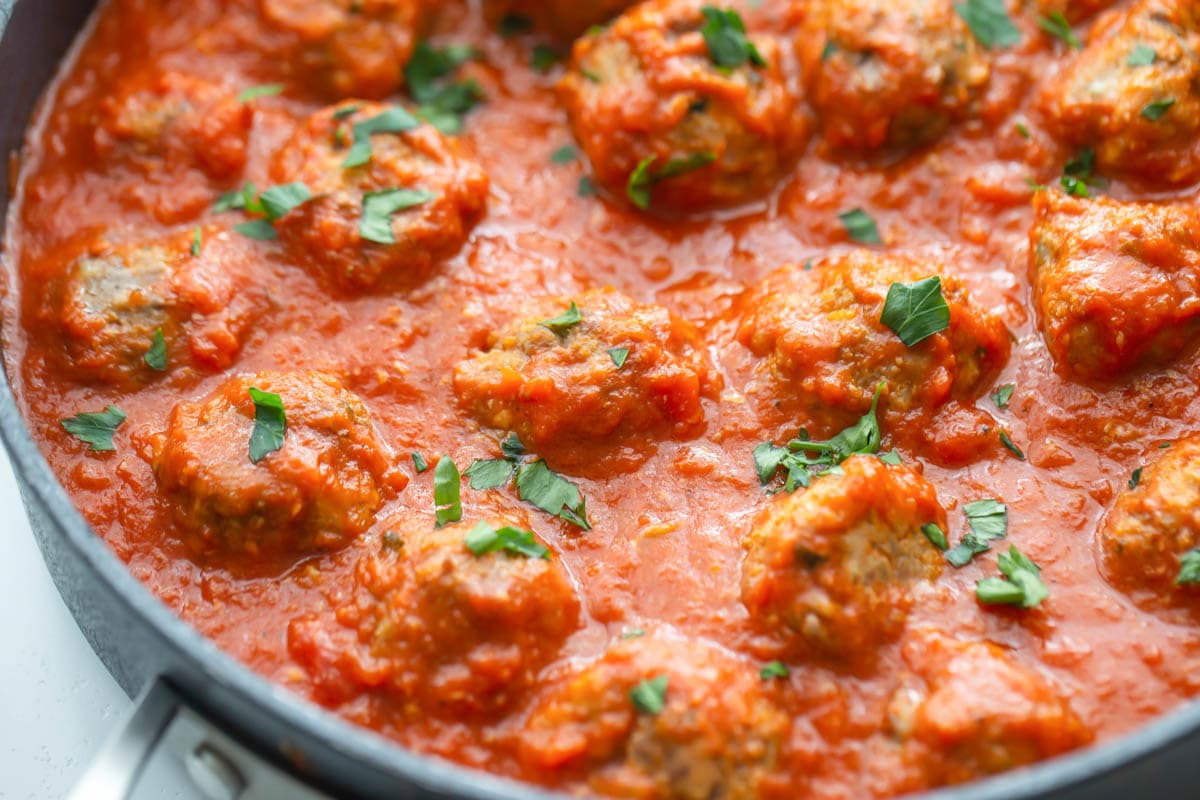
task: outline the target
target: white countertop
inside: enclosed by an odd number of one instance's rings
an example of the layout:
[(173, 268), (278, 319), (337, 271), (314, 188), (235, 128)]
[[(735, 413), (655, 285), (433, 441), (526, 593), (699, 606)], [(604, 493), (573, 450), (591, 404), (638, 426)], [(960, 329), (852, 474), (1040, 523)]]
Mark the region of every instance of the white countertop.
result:
[(0, 583), (0, 712), (0, 797), (4, 800), (56, 800), (64, 796), (109, 733), (120, 721), (129, 701), (93, 653), (55, 589), (29, 527), (6, 455), (0, 446), (0, 563), (3, 567)]

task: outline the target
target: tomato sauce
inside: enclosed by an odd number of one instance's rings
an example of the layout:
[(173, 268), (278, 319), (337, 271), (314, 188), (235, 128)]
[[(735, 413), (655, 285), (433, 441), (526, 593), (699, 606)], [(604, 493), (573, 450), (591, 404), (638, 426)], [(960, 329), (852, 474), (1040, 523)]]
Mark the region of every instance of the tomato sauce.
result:
[[(1040, 125), (1035, 96), (1067, 59), (1062, 45), (1038, 32), (1032, 14), (1018, 16), (1021, 43), (996, 52), (992, 80), (975, 118), (950, 128), (937, 142), (888, 163), (828, 152), (815, 140), (771, 193), (754, 204), (685, 218), (642, 213), (620, 199), (579, 192), (586, 162), (556, 163), (552, 155), (574, 141), (554, 87), (562, 67), (543, 75), (528, 65), (536, 32), (505, 37), (464, 2), (442, 3), (431, 40), (472, 45), (480, 52), (463, 70), (481, 84), (486, 100), (466, 117), (461, 144), (487, 170), (488, 209), (460, 251), (438, 264), (427, 279), (391, 292), (338, 293), (288, 259), (274, 243), (237, 239), (270, 305), (252, 323), (235, 363), (222, 371), (172, 370), (138, 389), (84, 383), (64, 368), (54, 288), (62, 280), (62, 254), (95, 236), (136, 230), (139, 238), (190, 231), (218, 220), (209, 180), (193, 168), (155, 185), (155, 200), (131, 200), (160, 177), (94, 158), (91, 138), (102, 101), (128, 82), (150, 84), (169, 70), (237, 89), (278, 80), (278, 65), (262, 53), (272, 34), (244, 11), (246, 3), (113, 0), (103, 3), (43, 102), (23, 153), (6, 243), (5, 366), (31, 430), (56, 473), (97, 534), (168, 607), (255, 671), (413, 750), (547, 785), (563, 782), (552, 773), (533, 769), (516, 755), (532, 687), (510, 712), (493, 719), (409, 714), (385, 694), (362, 686), (333, 699), (287, 646), (289, 624), (306, 617), (336, 638), (339, 611), (359, 589), (358, 559), (378, 548), (385, 521), (399, 514), (433, 524), (433, 472), (416, 473), (376, 516), (376, 526), (342, 549), (281, 561), (197, 558), (185, 545), (151, 465), (155, 438), (179, 401), (205, 397), (229, 376), (266, 370), (324, 370), (340, 376), (368, 407), (380, 436), (401, 460), (418, 451), (432, 462), (440, 454), (461, 466), (496, 456), (503, 433), (483, 428), (458, 406), (453, 371), (489, 332), (508, 322), (530, 296), (570, 296), (609, 285), (641, 301), (660, 304), (699, 329), (722, 389), (704, 402), (704, 433), (658, 446), (636, 469), (577, 477), (593, 527), (587, 532), (529, 508), (529, 526), (562, 562), (580, 595), (581, 625), (541, 674), (538, 686), (551, 687), (631, 628), (705, 639), (758, 665), (781, 653), (772, 638), (756, 631), (741, 600), (742, 544), (756, 517), (773, 499), (759, 486), (751, 453), (763, 441), (782, 442), (796, 434), (798, 423), (755, 381), (755, 357), (736, 340), (748, 290), (782, 264), (798, 264), (854, 249), (838, 214), (861, 207), (877, 221), (885, 249), (937, 253), (958, 274), (979, 307), (996, 314), (1014, 335), (1011, 356), (994, 385), (1016, 384), (1007, 410), (979, 401), (1028, 457), (990, 445), (962, 465), (938, 465), (930, 451), (964, 434), (931, 410), (906, 412), (905, 429), (927, 431), (930, 442), (895, 441), (883, 416), (884, 447), (920, 464), (946, 510), (951, 544), (967, 531), (961, 505), (996, 497), (1009, 506), (1009, 539), (960, 569), (946, 568), (928, 591), (916, 592), (905, 633), (880, 648), (875, 668), (864, 671), (791, 659), (780, 701), (792, 719), (785, 781), (811, 797), (878, 797), (923, 788), (930, 780), (904, 757), (880, 722), (912, 668), (917, 630), (996, 644), (1051, 682), (1098, 742), (1114, 739), (1200, 694), (1200, 637), (1188, 615), (1143, 610), (1110, 585), (1097, 567), (1097, 528), (1134, 470), (1157, 458), (1160, 445), (1200, 431), (1200, 358), (1193, 349), (1164, 367), (1108, 384), (1082, 384), (1056, 372), (1030, 302), (1031, 183), (1055, 185), (1072, 153)], [(270, 157), (296, 127), (325, 104), (289, 82), (282, 94), (253, 101), (245, 167), (225, 188), (272, 185)], [(997, 574), (995, 554), (1012, 543), (1041, 566), (1050, 599), (1032, 610), (985, 607), (974, 596), (978, 579)], [(117, 405), (129, 416), (116, 435), (116, 453), (90, 453), (59, 426), (70, 415)], [(1120, 199), (1196, 200), (1195, 188), (1161, 190), (1112, 179), (1105, 194)], [(463, 484), (464, 527), (512, 488), (477, 492)], [(749, 26), (786, 30), (785, 10), (770, 2), (744, 12)]]

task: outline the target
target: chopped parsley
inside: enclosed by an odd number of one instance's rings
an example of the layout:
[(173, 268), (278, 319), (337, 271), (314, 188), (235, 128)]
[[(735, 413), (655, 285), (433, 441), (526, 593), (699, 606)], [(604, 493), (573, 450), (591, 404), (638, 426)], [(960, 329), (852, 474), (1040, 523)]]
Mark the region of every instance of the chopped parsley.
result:
[(197, 225), (193, 230), (190, 248), (190, 252), (191, 256), (196, 257), (200, 255), (202, 247), (202, 229)]
[(255, 387), (248, 387), (248, 393), (252, 400), (255, 411), (254, 423), (249, 444), (249, 455), (251, 462), (257, 464), (268, 455), (281, 449), (283, 445), (287, 427), (286, 413), (281, 397), (277, 394), (261, 390)]
[(954, 7), (959, 16), (964, 20), (975, 37), (984, 48), (989, 50), (1011, 46), (1021, 42), (1021, 33), (1009, 16), (1004, 0), (966, 0), (961, 3), (955, 3)]
[(1002, 430), (999, 434), (999, 439), (1002, 445), (1009, 451), (1019, 460), (1024, 461), (1026, 457), (1025, 453), (1013, 442), (1009, 434)]
[(423, 205), (437, 197), (432, 193), (424, 190), (399, 188), (383, 191), (366, 193), (363, 198), (362, 216), (360, 222), (360, 236), (365, 240), (379, 244), (393, 244), (397, 242), (392, 227), (392, 217), (396, 213)]
[(1001, 553), (998, 558), (998, 566), (1004, 578), (988, 577), (976, 582), (976, 596), (981, 603), (989, 605), (1002, 604), (1015, 606), (1027, 609), (1035, 607), (1042, 603), (1049, 595), (1048, 589), (1040, 577), (1041, 570), (1037, 565), (1014, 546), (1006, 553)]
[(1175, 581), (1176, 585), (1182, 586), (1187, 585), (1200, 585), (1200, 548), (1195, 548), (1183, 554), (1181, 558), (1181, 566)]
[(505, 458), (515, 461), (520, 460), (526, 453), (524, 444), (516, 433), (510, 433), (510, 435), (500, 443), (500, 449)]
[(499, 21), (498, 30), (501, 36), (508, 38), (529, 32), (533, 29), (533, 25), (532, 20), (523, 15), (510, 13), (503, 16)]
[(1007, 384), (998, 388), (991, 396), (991, 398), (997, 407), (1002, 410), (1007, 409), (1015, 390), (1015, 384)]
[(516, 434), (511, 434), (501, 445), (502, 459), (475, 460), (463, 474), (469, 478), (471, 488), (478, 491), (500, 488), (514, 478), (520, 499), (553, 516), (558, 517), (584, 530), (592, 529), (586, 513), (586, 501), (582, 496), (577, 485), (553, 472), (542, 460), (522, 463), (526, 454), (524, 446)]
[(1147, 104), (1141, 111), (1141, 116), (1150, 121), (1159, 121), (1176, 103), (1175, 98), (1166, 98)]
[(421, 42), (417, 46), (409, 63), (405, 69), (406, 84), (417, 103), (417, 116), (449, 136), (462, 130), (462, 118), (484, 98), (482, 88), (472, 79), (461, 81), (448, 80), (462, 65), (476, 57), (476, 51), (469, 46), (453, 45), (440, 48), (433, 47), (427, 42)]
[(436, 526), (440, 528), (450, 523), (461, 521), (462, 515), (460, 488), (460, 473), (454, 461), (447, 456), (443, 455), (439, 459), (434, 471), (434, 497)]
[(1028, 140), (1032, 137), (1031, 131), (1025, 123), (1019, 121), (1014, 124), (1015, 129), (1021, 137)]
[(717, 157), (712, 152), (694, 153), (687, 157), (668, 160), (661, 169), (655, 170), (654, 165), (658, 160), (658, 156), (651, 156), (641, 161), (630, 175), (626, 187), (627, 198), (639, 209), (647, 210), (651, 203), (651, 191), (656, 184), (667, 179), (701, 169), (714, 163)]
[(726, 70), (738, 68), (748, 63), (758, 67), (766, 67), (767, 63), (755, 45), (748, 39), (744, 23), (740, 15), (733, 9), (719, 9), (712, 6), (704, 6), (701, 10), (706, 22), (701, 30), (707, 49), (710, 60), (717, 66)]
[(585, 175), (580, 177), (577, 187), (576, 194), (580, 198), (592, 197), (596, 195), (597, 191), (594, 183), (589, 176)]
[(265, 84), (248, 87), (238, 94), (238, 101), (242, 103), (246, 103), (260, 98), (279, 95), (284, 91), (284, 85), (279, 83)]
[(579, 153), (573, 145), (564, 145), (552, 153), (550, 159), (552, 163), (560, 165), (567, 164), (577, 160)]
[(417, 474), (423, 473), (428, 470), (428, 465), (425, 459), (421, 453), (415, 451), (410, 454)]
[(838, 49), (836, 43), (831, 40), (827, 40), (823, 47), (822, 51), (820, 55), (820, 59), (822, 62), (826, 61), (836, 53)]
[(1065, 192), (1072, 197), (1090, 198), (1090, 191), (1088, 185), (1085, 181), (1070, 175), (1064, 175), (1061, 179), (1061, 184)]
[(790, 674), (790, 670), (785, 664), (778, 660), (774, 660), (764, 665), (759, 671), (760, 678), (765, 681), (775, 679), (787, 678)]
[(150, 348), (143, 356), (143, 361), (147, 366), (156, 371), (166, 371), (168, 366), (167, 361), (167, 349), (164, 335), (162, 329), (159, 328), (154, 331)]
[(128, 417), (119, 407), (109, 405), (103, 412), (81, 413), (75, 416), (61, 421), (61, 425), (67, 432), (88, 445), (90, 451), (103, 452), (112, 452), (116, 449), (113, 440), (114, 433)]
[(378, 134), (407, 132), (419, 127), (420, 121), (406, 110), (398, 106), (392, 106), (377, 115), (355, 123), (353, 127), (353, 143), (342, 164), (343, 168), (353, 168), (369, 163), (373, 154), (371, 136)]
[(950, 323), (950, 311), (942, 292), (942, 282), (938, 275), (908, 284), (894, 283), (890, 286), (883, 308), (880, 322), (895, 332), (906, 346), (912, 347), (929, 337), (947, 329)]
[(245, 209), (256, 204), (257, 191), (254, 184), (248, 182), (242, 188), (223, 193), (218, 198), (213, 207), (214, 214), (239, 209)]
[(1005, 538), (1007, 534), (1008, 518), (1007, 506), (994, 499), (987, 499), (965, 504), (963, 510), (971, 530), (962, 539), (958, 545), (946, 552), (946, 558), (954, 567), (961, 567), (967, 564), (976, 556), (989, 550), (991, 541)]
[(850, 238), (857, 243), (876, 245), (882, 243), (882, 239), (875, 221), (870, 215), (861, 208), (857, 207), (838, 215)]
[(494, 528), (486, 522), (479, 522), (465, 537), (464, 544), (471, 553), (478, 556), (501, 551), (525, 557), (550, 560), (550, 550), (538, 542), (532, 532), (510, 526), (505, 526), (498, 529)]
[(545, 44), (538, 44), (533, 48), (531, 56), (531, 65), (534, 70), (542, 74), (547, 74), (559, 60), (561, 57), (555, 49)]
[(641, 627), (634, 627), (628, 629), (621, 633), (620, 638), (626, 641), (639, 638), (646, 636), (647, 632)]
[(1047, 16), (1039, 15), (1037, 21), (1039, 28), (1048, 34), (1058, 39), (1073, 49), (1081, 49), (1081, 42), (1075, 34), (1070, 24), (1061, 11), (1056, 10)]
[(576, 303), (572, 301), (567, 311), (554, 318), (542, 320), (539, 325), (552, 331), (558, 336), (564, 336), (573, 328), (581, 323), (582, 319), (582, 315)]
[(480, 460), (476, 459), (462, 474), (469, 479), (471, 488), (477, 491), (481, 491), (498, 488), (506, 484), (511, 478), (516, 468), (514, 463), (506, 459), (496, 459)]
[(1061, 180), (1062, 187), (1069, 195), (1086, 198), (1090, 196), (1089, 187), (1104, 186), (1104, 181), (1094, 174), (1096, 156), (1093, 148), (1085, 148), (1064, 165), (1064, 174)]
[(929, 523), (922, 526), (921, 531), (930, 542), (941, 551), (946, 551), (949, 547), (948, 541), (945, 533), (936, 523)]
[[(253, 184), (248, 184), (243, 190), (239, 205), (229, 205), (228, 208), (241, 208), (250, 213), (262, 213), (265, 218), (256, 219), (234, 226), (234, 230), (250, 239), (271, 240), (277, 238), (273, 223), (296, 207), (311, 199), (312, 193), (302, 181), (272, 187), (265, 190), (255, 199), (253, 195)], [(230, 198), (228, 203), (238, 203), (236, 199)], [(219, 207), (225, 199), (224, 195), (218, 202)]]
[(656, 715), (662, 712), (665, 707), (665, 700), (669, 680), (667, 675), (660, 675), (653, 678), (642, 681), (632, 688), (629, 693), (630, 700), (638, 711), (650, 715)]
[(615, 366), (619, 369), (623, 367), (630, 353), (630, 349), (626, 347), (610, 348), (607, 352)]
[(1128, 483), (1129, 490), (1135, 490), (1140, 484), (1143, 472), (1143, 468), (1137, 468), (1132, 473)]
[(1151, 66), (1157, 61), (1157, 54), (1154, 48), (1142, 43), (1137, 43), (1131, 51), (1127, 61), (1128, 67), (1134, 67)]

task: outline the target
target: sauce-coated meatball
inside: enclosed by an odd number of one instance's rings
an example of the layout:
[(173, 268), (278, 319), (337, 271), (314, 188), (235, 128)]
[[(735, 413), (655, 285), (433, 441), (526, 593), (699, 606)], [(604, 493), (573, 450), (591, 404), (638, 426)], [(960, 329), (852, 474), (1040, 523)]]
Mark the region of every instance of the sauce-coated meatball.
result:
[(484, 8), (490, 19), (498, 19), (508, 15), (514, 15), (530, 20), (539, 28), (564, 39), (573, 39), (581, 34), (591, 26), (602, 24), (631, 6), (636, 4), (637, 0), (484, 0)]
[(841, 470), (816, 479), (810, 489), (776, 497), (755, 524), (746, 543), (747, 553), (743, 567), (742, 599), (757, 626), (785, 638), (788, 651), (803, 655), (814, 652), (853, 664), (869, 664), (878, 646), (896, 635), (904, 625), (914, 585), (934, 580), (941, 573), (943, 558), (921, 529), (931, 523), (946, 531), (946, 516), (932, 485), (910, 466), (890, 466), (873, 456), (854, 456), (842, 464)]
[(332, 99), (351, 96), (378, 98), (394, 93), (403, 83), (403, 71), (414, 50), (426, 13), (427, 0), (258, 0), (262, 18), (285, 37), (286, 44), (281, 54), (280, 65), (287, 70), (290, 79), (316, 88)]
[[(575, 297), (539, 300), (528, 307), (526, 316), (489, 335), (486, 347), (457, 366), (453, 382), (460, 401), (489, 427), (516, 432), (529, 449), (544, 456), (552, 466), (571, 469), (602, 462), (613, 468), (640, 457), (635, 451), (654, 446), (647, 435), (687, 436), (696, 433), (705, 421), (700, 399), (714, 387), (716, 379), (695, 330), (661, 307), (641, 304), (611, 289), (589, 291)], [(553, 330), (547, 323), (570, 311), (573, 302), (579, 313), (578, 323)]]
[(919, 657), (928, 687), (892, 706), (905, 709), (892, 715), (893, 733), (925, 750), (919, 761), (935, 783), (959, 783), (1044, 760), (1087, 744), (1093, 737), (1055, 687), (1041, 675), (1024, 666), (995, 644), (976, 642), (960, 642), (938, 637), (923, 644), (924, 651)]
[(701, 2), (693, 0), (650, 0), (625, 13), (611, 27), (585, 36), (576, 45), (571, 68), (560, 86), (577, 140), (589, 158), (596, 181), (617, 196), (625, 197), (635, 171), (642, 174), (637, 182), (648, 195), (641, 204), (666, 209), (690, 210), (749, 201), (769, 191), (806, 137), (808, 126), (799, 112), (786, 75), (785, 56), (775, 40), (767, 36), (749, 35), (758, 57), (729, 68), (714, 63), (700, 29), (706, 24)]
[(1080, 199), (1045, 190), (1035, 197), (1035, 218), (1030, 237), (1030, 257), (1034, 298), (1046, 344), (1059, 369), (1086, 379), (1116, 379), (1138, 367), (1169, 363), (1200, 331), (1200, 213), (1189, 206), (1118, 202), (1102, 198)]
[[(1007, 360), (1010, 348), (1009, 333), (998, 319), (972, 303), (964, 286), (938, 262), (897, 254), (884, 256), (870, 251), (856, 251), (815, 264), (809, 269), (790, 265), (774, 273), (755, 289), (738, 333), (740, 342), (767, 361), (764, 366), (784, 392), (783, 407), (802, 409), (835, 431), (868, 410), (879, 382), (886, 382), (886, 406), (889, 411), (933, 410), (953, 400), (970, 401), (978, 395)], [(892, 282), (907, 283), (937, 275), (942, 277), (942, 293), (950, 310), (950, 326), (909, 348), (881, 320), (883, 306)]]
[[(153, 464), (158, 483), (190, 545), (201, 554), (214, 551), (252, 556), (296, 555), (306, 551), (338, 548), (370, 526), (389, 489), (402, 487), (405, 476), (393, 469), (391, 452), (376, 433), (364, 403), (332, 376), (314, 372), (264, 373), (230, 378), (200, 402), (183, 401), (174, 408), (166, 432), (156, 441)], [(280, 396), (287, 418), (282, 447), (254, 463), (250, 455), (251, 436), (255, 426), (256, 406), (249, 391), (251, 387)]]
[[(567, 573), (556, 555), (540, 558), (501, 551), (474, 555), (464, 542), (474, 526), (463, 523), (441, 529), (385, 526), (384, 545), (358, 564), (358, 578), (375, 599), (358, 622), (360, 638), (369, 643), (372, 656), (388, 664), (390, 687), (408, 699), (434, 710), (455, 713), (495, 713), (510, 707), (535, 681), (539, 670), (555, 658), (567, 637), (579, 627), (580, 604)], [(492, 517), (486, 524), (495, 531), (510, 526), (528, 533), (527, 518)]]
[(1144, 469), (1134, 487), (1123, 491), (1101, 528), (1099, 540), (1104, 571), (1109, 581), (1147, 606), (1184, 606), (1200, 613), (1200, 583), (1179, 583), (1184, 555), (1200, 548), (1200, 436), (1175, 443), (1154, 463)]
[[(424, 277), (437, 261), (453, 254), (463, 245), (486, 206), (489, 182), (484, 170), (462, 153), (459, 142), (424, 124), (403, 131), (377, 133), (369, 137), (371, 147), (369, 160), (357, 166), (344, 167), (354, 141), (356, 125), (402, 111), (377, 104), (356, 103), (323, 109), (298, 128), (276, 157), (271, 171), (277, 184), (303, 182), (314, 197), (281, 218), (276, 226), (280, 238), (298, 261), (310, 265), (345, 290), (367, 290), (389, 282), (410, 281)], [(364, 229), (370, 204), (379, 201), (380, 193), (407, 190), (410, 200), (391, 213), (378, 214), (383, 229), (369, 235)]]
[(233, 361), (252, 322), (266, 303), (262, 293), (246, 274), (252, 267), (229, 233), (210, 230), (202, 233), (203, 244), (199, 255), (192, 255), (192, 235), (122, 244), (97, 243), (68, 266), (60, 321), (71, 363), (83, 377), (130, 389), (150, 380), (157, 374), (145, 360), (161, 329), (166, 351), (166, 367), (169, 371), (182, 362), (206, 370), (226, 369)]
[(834, 147), (851, 149), (906, 148), (936, 139), (951, 122), (966, 118), (988, 85), (991, 73), (990, 58), (955, 10), (953, 0), (816, 0), (806, 8), (797, 46), (804, 69), (807, 97), (819, 114), (826, 141)]
[[(518, 745), (523, 763), (541, 775), (554, 776), (581, 790), (609, 796), (651, 798), (658, 800), (750, 800), (762, 796), (762, 784), (776, 767), (790, 727), (787, 717), (773, 705), (754, 667), (703, 641), (648, 637), (615, 644), (605, 655), (548, 692), (530, 714)], [(657, 713), (635, 704), (632, 694), (640, 686), (648, 696), (646, 683), (661, 689), (662, 707)]]
[(1071, 145), (1094, 148), (1096, 163), (1102, 172), (1177, 183), (1190, 181), (1200, 175), (1200, 13), (1193, 8), (1194, 0), (1144, 0), (1123, 11), (1115, 11), (1098, 22), (1086, 49), (1049, 84), (1042, 102), (1060, 138)]

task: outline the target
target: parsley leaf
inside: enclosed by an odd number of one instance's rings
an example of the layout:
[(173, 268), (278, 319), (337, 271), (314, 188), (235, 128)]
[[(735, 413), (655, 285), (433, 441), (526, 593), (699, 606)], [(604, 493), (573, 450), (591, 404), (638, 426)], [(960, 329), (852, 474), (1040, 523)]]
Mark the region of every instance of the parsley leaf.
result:
[(758, 67), (764, 67), (768, 64), (755, 45), (747, 37), (744, 23), (740, 15), (733, 9), (724, 10), (705, 5), (701, 10), (706, 23), (701, 30), (711, 61), (716, 65), (724, 69), (732, 69), (740, 67), (748, 62)]
[(1055, 10), (1048, 16), (1039, 15), (1037, 21), (1038, 26), (1045, 32), (1063, 42), (1072, 49), (1081, 49), (1081, 44), (1070, 24), (1061, 11)]
[(61, 421), (61, 425), (67, 432), (89, 445), (89, 450), (99, 452), (112, 452), (116, 450), (113, 440), (114, 433), (128, 417), (119, 407), (109, 405), (103, 412), (81, 413), (75, 416)]
[(686, 158), (671, 159), (659, 170), (652, 169), (659, 158), (654, 155), (642, 160), (630, 175), (626, 187), (626, 195), (637, 208), (644, 210), (649, 209), (651, 202), (651, 189), (661, 181), (703, 168), (715, 162), (716, 158), (715, 154), (710, 152), (694, 153)]
[(618, 369), (622, 368), (630, 353), (630, 349), (625, 347), (618, 348), (611, 348), (607, 350), (609, 356), (614, 364)]
[(365, 240), (379, 244), (393, 244), (397, 242), (392, 227), (392, 217), (396, 213), (423, 205), (437, 197), (433, 193), (423, 190), (405, 189), (401, 188), (367, 193), (363, 197), (363, 212), (360, 221), (360, 236)]
[(591, 530), (591, 525), (586, 516), (586, 501), (582, 498), (578, 486), (551, 471), (544, 461), (540, 459), (534, 462), (521, 465), (516, 472), (516, 484), (520, 499), (585, 530)]
[(471, 553), (478, 556), (500, 551), (531, 558), (550, 559), (550, 551), (536, 540), (532, 532), (509, 526), (496, 529), (486, 522), (479, 522), (465, 537), (464, 544)]
[(345, 169), (360, 166), (369, 162), (372, 157), (372, 149), (371, 136), (377, 134), (406, 132), (419, 127), (420, 121), (406, 110), (398, 106), (392, 106), (377, 115), (355, 123), (353, 127), (353, 143), (342, 165)]
[(621, 633), (620, 638), (625, 641), (643, 637), (646, 635), (646, 631), (640, 627), (634, 627), (626, 630)]
[(1007, 384), (998, 388), (990, 397), (999, 409), (1007, 409), (1015, 390), (1015, 384)]
[(461, 65), (476, 57), (476, 51), (469, 47), (452, 45), (436, 49), (427, 42), (421, 42), (417, 46), (405, 70), (406, 83), (414, 99), (418, 102), (417, 115), (445, 134), (451, 135), (461, 132), (462, 117), (484, 98), (482, 90), (474, 80), (446, 81)]
[(964, 20), (975, 37), (983, 47), (989, 50), (999, 47), (1006, 47), (1020, 43), (1021, 33), (1010, 17), (1006, 8), (1005, 0), (966, 0), (961, 3), (955, 3), (954, 7), (959, 16)]
[(1182, 586), (1187, 585), (1200, 585), (1200, 548), (1195, 548), (1183, 554), (1181, 558), (1181, 567), (1175, 581), (1176, 585)]
[(512, 461), (505, 459), (498, 459), (480, 460), (476, 459), (462, 474), (469, 478), (471, 489), (481, 491), (500, 487), (507, 483), (514, 473), (516, 466)]
[(414, 451), (411, 455), (415, 470), (419, 474), (423, 473), (428, 470), (428, 465), (421, 453)]
[(950, 323), (950, 311), (942, 293), (942, 282), (938, 275), (908, 284), (894, 283), (890, 286), (881, 315), (881, 323), (892, 329), (906, 346), (911, 347), (931, 336), (947, 329)]
[(567, 311), (556, 317), (540, 321), (539, 325), (547, 328), (553, 332), (558, 336), (564, 336), (573, 328), (582, 322), (582, 315), (576, 303), (572, 301)]
[(245, 89), (239, 93), (237, 98), (240, 103), (246, 103), (260, 98), (278, 95), (282, 93), (285, 85), (277, 83), (252, 86)]
[(573, 145), (565, 145), (553, 152), (550, 158), (552, 163), (560, 165), (570, 163), (578, 159), (578, 152)]
[(1009, 434), (1004, 430), (999, 433), (999, 439), (1002, 445), (1014, 455), (1019, 460), (1024, 461), (1026, 457), (1025, 453), (1013, 442)]
[(589, 176), (585, 175), (579, 178), (576, 192), (577, 196), (583, 198), (596, 196), (597, 192), (594, 182)]
[(763, 666), (759, 671), (760, 678), (765, 681), (767, 680), (787, 678), (790, 674), (790, 669), (780, 661), (774, 660)]
[(264, 191), (258, 198), (263, 212), (269, 221), (274, 221), (282, 217), (296, 207), (311, 199), (312, 194), (308, 187), (301, 181), (272, 187)]
[(1069, 195), (1075, 197), (1086, 198), (1090, 198), (1090, 191), (1088, 185), (1084, 180), (1068, 175), (1064, 175), (1061, 179), (1061, 184), (1065, 192)]
[(434, 494), (436, 527), (440, 528), (450, 523), (460, 521), (462, 516), (459, 470), (453, 460), (443, 455), (439, 459), (434, 471)]
[(935, 523), (929, 523), (922, 526), (921, 531), (931, 543), (941, 551), (946, 551), (949, 547), (945, 532)]
[(196, 225), (193, 230), (192, 238), (190, 246), (190, 256), (197, 257), (200, 255), (202, 247), (202, 228)]
[(946, 552), (946, 558), (954, 567), (961, 567), (967, 564), (977, 555), (987, 551), (991, 541), (1005, 538), (1007, 534), (1007, 506), (994, 499), (985, 499), (964, 505), (963, 510), (971, 530), (958, 545)]
[(498, 31), (502, 37), (508, 38), (531, 31), (533, 28), (533, 24), (529, 17), (523, 15), (510, 13), (505, 15), (499, 20)]
[(1173, 98), (1166, 98), (1147, 104), (1141, 111), (1141, 116), (1150, 121), (1159, 121), (1177, 101)]
[(986, 604), (1004, 604), (1017, 606), (1026, 609), (1036, 607), (1049, 596), (1048, 589), (1040, 577), (1040, 568), (1014, 546), (1010, 546), (1010, 550), (998, 556), (998, 567), (1006, 579), (990, 577), (978, 581), (976, 585), (976, 595), (980, 602)]
[(531, 56), (531, 65), (534, 70), (542, 74), (547, 74), (560, 59), (559, 53), (553, 48), (544, 44), (537, 44), (533, 49)]
[(234, 230), (249, 238), (261, 240), (272, 240), (277, 238), (273, 223), (293, 209), (312, 198), (311, 192), (304, 183), (296, 182), (267, 188), (255, 200), (253, 184), (247, 184), (241, 192), (240, 199), (227, 194), (218, 199), (217, 210), (227, 208), (240, 208), (251, 213), (262, 213), (266, 218), (251, 220), (234, 226)]
[(1137, 468), (1132, 473), (1128, 485), (1129, 490), (1135, 490), (1140, 484), (1143, 472), (1143, 468)]
[(630, 690), (629, 695), (631, 701), (637, 710), (648, 715), (656, 715), (662, 712), (665, 707), (665, 699), (669, 680), (667, 675), (659, 675), (659, 676), (640, 682)]
[(282, 448), (287, 428), (286, 414), (281, 397), (277, 394), (260, 390), (255, 387), (249, 387), (248, 392), (253, 402), (255, 410), (254, 424), (249, 445), (249, 455), (251, 462), (257, 464), (270, 454)]
[(244, 209), (253, 202), (257, 192), (254, 184), (248, 182), (242, 188), (223, 193), (218, 198), (213, 207), (214, 214), (237, 209)]
[(156, 371), (167, 371), (167, 347), (162, 329), (158, 328), (154, 332), (151, 345), (149, 349), (143, 357), (144, 362), (147, 366)]
[(500, 447), (502, 453), (504, 457), (510, 460), (515, 461), (519, 460), (526, 452), (524, 445), (518, 435), (514, 432), (501, 442)]
[(854, 241), (864, 244), (882, 244), (882, 239), (875, 221), (869, 214), (862, 209), (857, 207), (838, 215), (850, 238)]
[(1137, 43), (1131, 51), (1126, 64), (1131, 67), (1151, 66), (1157, 61), (1157, 52), (1151, 47), (1142, 43)]

